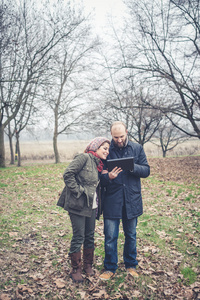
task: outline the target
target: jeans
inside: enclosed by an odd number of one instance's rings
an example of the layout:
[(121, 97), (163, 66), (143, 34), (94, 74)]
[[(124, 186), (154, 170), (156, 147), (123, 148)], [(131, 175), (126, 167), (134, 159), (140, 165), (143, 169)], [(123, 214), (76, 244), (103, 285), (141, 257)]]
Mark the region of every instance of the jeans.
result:
[(81, 249), (81, 247), (83, 244), (85, 249), (89, 249), (94, 248), (94, 235), (95, 229), (96, 213), (96, 209), (94, 209), (93, 208), (91, 217), (86, 217), (70, 213), (69, 214), (71, 220), (73, 233), (73, 237), (72, 237), (70, 250), (69, 254), (79, 252)]
[[(104, 266), (105, 270), (112, 271), (114, 274), (118, 267), (118, 263), (117, 242), (118, 238), (119, 230), (120, 219), (104, 219), (104, 223), (105, 245), (105, 253)], [(125, 211), (123, 212), (122, 219), (123, 229), (125, 237), (123, 256), (125, 267), (126, 269), (132, 267), (130, 268), (135, 268), (138, 263), (136, 259), (137, 254), (136, 245), (136, 234), (137, 218), (127, 219)]]

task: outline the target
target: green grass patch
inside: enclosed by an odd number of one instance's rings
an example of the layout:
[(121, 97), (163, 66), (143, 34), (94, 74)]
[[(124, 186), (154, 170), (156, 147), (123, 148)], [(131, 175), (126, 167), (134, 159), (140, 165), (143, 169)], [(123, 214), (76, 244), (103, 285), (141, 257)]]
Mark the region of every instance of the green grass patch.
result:
[[(105, 290), (109, 299), (138, 299), (142, 297), (146, 299), (162, 299), (163, 282), (167, 280), (170, 287), (174, 290), (174, 279), (180, 283), (179, 289), (191, 284), (197, 280), (198, 257), (199, 253), (198, 240), (200, 228), (200, 213), (198, 209), (198, 202), (199, 192), (198, 185), (177, 183), (172, 181), (164, 181), (152, 176), (142, 181), (143, 189), (144, 214), (138, 218), (137, 236), (140, 278), (134, 279), (127, 277), (123, 262), (124, 235), (121, 223), (118, 242), (118, 259), (119, 267), (114, 278), (104, 284), (100, 282), (91, 284), (90, 279), (82, 284), (81, 288), (73, 285), (69, 278), (70, 266), (68, 255), (72, 233), (71, 225), (68, 213), (56, 205), (59, 195), (63, 188), (64, 184), (62, 176), (67, 164), (51, 165), (29, 166), (20, 168), (14, 167), (2, 169), (0, 174), (2, 202), (2, 212), (0, 220), (0, 227), (1, 259), (6, 276), (0, 277), (1, 283), (0, 288), (11, 291), (11, 298), (14, 298), (18, 283), (33, 286), (38, 282), (42, 288), (36, 295), (44, 299), (59, 297), (77, 299), (88, 295), (92, 297), (92, 293)], [(103, 221), (96, 222), (95, 243), (95, 269), (101, 273), (103, 268), (104, 248)], [(57, 291), (55, 280), (61, 277), (65, 282), (65, 288)], [(42, 278), (33, 280), (33, 273)], [(51, 287), (43, 293), (42, 289), (47, 286)], [(30, 295), (23, 294), (24, 299)]]
[(186, 280), (187, 284), (189, 285), (195, 282), (197, 277), (197, 275), (191, 268), (187, 267), (186, 267), (182, 269), (181, 272)]
[(185, 197), (184, 201), (190, 201), (195, 198), (195, 196), (191, 194), (189, 194), (189, 195)]
[(0, 181), (0, 188), (3, 188), (8, 186), (8, 184), (2, 183)]

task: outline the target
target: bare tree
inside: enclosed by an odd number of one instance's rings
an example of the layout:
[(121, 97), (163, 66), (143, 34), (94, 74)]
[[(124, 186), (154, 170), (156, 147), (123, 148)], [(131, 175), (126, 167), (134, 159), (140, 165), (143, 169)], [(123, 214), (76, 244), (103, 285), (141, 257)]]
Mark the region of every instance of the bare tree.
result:
[[(126, 28), (124, 31), (124, 36), (122, 41), (117, 38), (118, 44), (118, 48), (121, 52), (121, 58), (119, 62), (119, 55), (114, 64), (116, 68), (129, 68), (140, 74), (140, 78), (148, 78), (151, 98), (153, 101), (145, 102), (150, 106), (161, 111), (171, 120), (172, 124), (187, 135), (200, 138), (200, 92), (199, 85), (200, 45), (200, 4), (198, 0), (180, 1), (166, 0), (168, 1), (156, 0), (151, 1), (145, 0), (138, 1), (130, 0), (125, 0), (127, 5), (130, 17), (127, 22)], [(172, 115), (181, 117), (182, 120), (187, 122), (187, 127), (183, 127), (173, 121), (175, 117), (171, 118)]]
[[(52, 59), (49, 63), (48, 67), (49, 69), (47, 81), (45, 83), (45, 102), (52, 112), (54, 120), (53, 137), (53, 146), (55, 158), (55, 163), (59, 163), (60, 159), (58, 147), (58, 136), (62, 134), (68, 135), (70, 133), (80, 127), (83, 116), (85, 119), (86, 94), (90, 88), (87, 85), (88, 79), (87, 81), (88, 73), (92, 71), (91, 56), (98, 44), (97, 39), (92, 38), (88, 18), (84, 17), (80, 8), (73, 11), (73, 14), (69, 17), (74, 19), (74, 30), (69, 34), (67, 39), (63, 40), (55, 49), (52, 55)], [(56, 18), (66, 20), (67, 11), (58, 13)]]
[[(33, 125), (34, 122), (33, 117), (37, 110), (35, 106), (34, 105), (36, 95), (37, 85), (34, 85), (34, 89), (32, 92), (30, 89), (26, 95), (26, 97), (21, 105), (17, 114), (8, 124), (7, 128), (5, 128), (5, 132), (8, 136), (9, 140), (10, 150), (11, 159), (10, 164), (14, 164), (14, 161), (17, 160), (18, 162), (18, 166), (21, 166), (20, 144), (20, 134), (27, 126), (28, 125)], [(13, 113), (12, 110), (12, 106), (9, 111), (6, 106), (6, 109), (7, 119), (9, 119), (9, 112)], [(14, 156), (13, 145), (13, 137), (15, 137), (16, 141), (15, 151), (15, 155)]]
[(158, 129), (160, 124), (161, 119), (161, 115), (159, 111), (149, 108), (145, 103), (149, 98), (148, 91), (145, 93), (143, 88), (141, 86), (138, 91), (135, 91), (134, 97), (129, 97), (126, 106), (126, 118), (127, 126), (129, 129), (129, 136), (134, 140), (143, 146), (154, 136)]
[[(158, 130), (155, 135), (155, 138), (157, 139), (151, 139), (151, 142), (159, 147), (161, 147), (162, 151), (163, 157), (166, 157), (167, 153), (168, 152), (172, 150), (180, 144), (184, 142), (189, 139), (189, 136), (183, 133), (178, 129), (174, 126), (172, 124), (168, 118), (164, 116), (163, 117), (160, 123)], [(173, 121), (177, 124), (179, 123), (178, 120), (177, 121)]]
[(143, 146), (147, 142), (149, 141), (158, 129), (161, 118), (161, 113), (157, 110), (155, 110), (144, 103), (149, 100), (149, 96), (148, 89), (145, 88), (145, 83), (140, 81), (134, 74), (131, 69), (119, 71), (110, 66), (106, 59), (106, 67), (104, 73), (107, 71), (107, 79), (105, 75), (105, 81), (98, 90), (98, 93), (101, 94), (100, 107), (97, 103), (97, 112), (95, 115), (95, 119), (96, 127), (101, 128), (103, 127), (108, 129), (110, 124), (115, 120), (120, 120), (124, 122), (129, 130), (129, 137), (131, 138)]
[[(9, 5), (5, 6), (2, 0), (1, 5), (1, 9), (3, 17), (1, 19), (3, 31), (3, 36), (0, 45), (0, 71), (1, 77), (0, 81), (1, 101), (0, 124), (0, 167), (5, 166), (4, 135), (4, 129), (15, 117), (18, 113), (21, 107), (26, 101), (29, 90), (44, 83), (48, 70), (47, 66), (52, 57), (52, 50), (59, 45), (60, 42), (68, 37), (73, 32), (77, 25), (76, 20), (71, 17), (73, 10), (68, 2), (66, 5), (64, 1), (59, 1), (58, 6), (62, 7), (67, 5), (69, 9), (64, 22), (63, 19), (55, 20), (52, 15), (52, 11), (49, 5), (37, 7), (33, 0), (22, 0), (21, 2), (10, 0)], [(5, 107), (8, 108), (9, 113), (5, 115)]]
[(2, 83), (4, 79), (5, 61), (6, 61), (5, 56), (5, 52), (8, 56), (12, 53), (10, 45), (12, 38), (12, 34), (9, 30), (10, 27), (12, 23), (12, 19), (8, 13), (8, 11), (10, 8), (10, 2), (6, 5), (4, 1), (1, 1), (0, 6), (0, 59), (0, 94), (1, 92), (0, 103), (0, 166), (3, 167), (5, 166), (5, 159), (4, 138), (4, 123), (3, 119), (5, 111), (5, 109), (8, 105), (8, 101), (4, 101), (4, 87)]
[(12, 121), (10, 123), (9, 121), (7, 128), (6, 127), (4, 131), (5, 133), (8, 137), (9, 141), (10, 153), (10, 164), (13, 165), (14, 165), (15, 161), (15, 155), (13, 147), (13, 138), (15, 133), (13, 129), (12, 131), (11, 125)]

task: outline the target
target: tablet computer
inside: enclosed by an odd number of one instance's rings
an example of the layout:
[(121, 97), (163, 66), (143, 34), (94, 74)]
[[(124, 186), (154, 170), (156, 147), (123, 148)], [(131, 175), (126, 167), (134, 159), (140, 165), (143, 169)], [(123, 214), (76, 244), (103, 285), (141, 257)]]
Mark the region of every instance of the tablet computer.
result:
[(107, 164), (108, 170), (109, 172), (113, 170), (116, 167), (120, 168), (119, 167), (123, 170), (129, 170), (133, 171), (134, 167), (134, 157), (128, 157), (124, 158), (114, 159), (107, 160)]

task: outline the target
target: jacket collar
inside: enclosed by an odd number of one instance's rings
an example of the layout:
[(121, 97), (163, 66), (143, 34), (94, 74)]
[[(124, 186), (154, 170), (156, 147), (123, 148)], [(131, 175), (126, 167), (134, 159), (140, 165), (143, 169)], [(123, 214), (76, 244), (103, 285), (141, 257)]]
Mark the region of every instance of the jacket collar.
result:
[(97, 157), (90, 153), (87, 154), (94, 160), (97, 165), (99, 164), (100, 160), (101, 159)]

